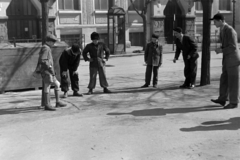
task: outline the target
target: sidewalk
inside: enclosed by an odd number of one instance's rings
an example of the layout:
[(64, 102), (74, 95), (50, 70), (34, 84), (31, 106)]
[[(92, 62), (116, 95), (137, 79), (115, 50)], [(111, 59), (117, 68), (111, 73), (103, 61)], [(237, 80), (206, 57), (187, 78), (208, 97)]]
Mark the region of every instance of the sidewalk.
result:
[[(71, 96), (72, 92), (70, 89), (70, 96), (66, 99), (62, 99), (67, 105), (67, 107), (58, 109), (54, 112), (44, 111), (38, 108), (40, 104), (41, 90), (18, 92), (8, 92), (0, 95), (0, 146), (1, 150), (0, 155), (0, 159), (9, 160), (80, 160), (185, 160), (189, 159), (193, 160), (223, 160), (227, 159), (236, 160), (240, 160), (239, 147), (240, 137), (239, 108), (230, 110), (223, 110), (221, 106), (212, 103), (210, 99), (218, 97), (219, 77), (220, 77), (222, 56), (211, 52), (211, 84), (206, 86), (199, 86), (201, 59), (198, 64), (197, 87), (193, 89), (179, 89), (178, 86), (183, 83), (183, 62), (181, 57), (175, 64), (171, 61), (175, 53), (164, 54), (163, 64), (159, 71), (158, 89), (151, 87), (144, 89), (140, 88), (144, 83), (145, 66), (143, 62), (143, 55), (139, 55), (126, 57), (111, 58), (107, 61), (106, 70), (108, 81), (113, 94), (104, 94), (97, 80), (97, 86), (92, 95), (85, 95), (81, 98)], [(82, 61), (79, 68), (80, 86), (80, 93), (86, 93), (89, 79), (89, 63)], [(51, 102), (53, 106), (55, 101), (52, 89), (52, 97)]]

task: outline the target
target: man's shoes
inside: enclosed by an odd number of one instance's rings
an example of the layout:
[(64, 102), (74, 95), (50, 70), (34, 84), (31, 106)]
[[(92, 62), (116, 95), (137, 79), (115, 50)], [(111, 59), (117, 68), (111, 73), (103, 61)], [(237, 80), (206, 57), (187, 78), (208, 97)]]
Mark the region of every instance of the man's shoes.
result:
[(189, 86), (185, 84), (181, 85), (180, 84), (179, 88), (189, 88)]
[(56, 102), (56, 108), (63, 107), (64, 107), (68, 104), (66, 104), (60, 101)]
[(77, 92), (75, 92), (74, 91), (73, 96), (80, 97), (82, 97), (84, 95)]
[(191, 89), (195, 88), (195, 85), (192, 85), (192, 84), (187, 88)]
[(157, 88), (157, 85), (155, 84), (154, 83), (153, 88)]
[(66, 92), (65, 91), (62, 98), (67, 98), (68, 97), (68, 93)]
[(144, 85), (140, 87), (142, 88), (146, 88), (150, 85), (144, 84)]
[(211, 99), (212, 102), (219, 104), (223, 106), (225, 106), (226, 101), (222, 101), (218, 99), (214, 100), (215, 99)]
[(86, 94), (89, 95), (93, 94), (93, 89), (89, 89), (88, 93)]
[(105, 88), (103, 90), (104, 93), (112, 93), (109, 89)]
[(238, 107), (238, 104), (232, 104), (230, 103), (223, 108), (225, 109), (233, 109)]

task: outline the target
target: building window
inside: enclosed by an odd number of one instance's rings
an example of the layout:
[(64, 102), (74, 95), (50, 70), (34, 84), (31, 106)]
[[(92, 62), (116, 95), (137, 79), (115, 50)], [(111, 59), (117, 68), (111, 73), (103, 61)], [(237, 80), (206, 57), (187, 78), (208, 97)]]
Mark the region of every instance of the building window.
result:
[(198, 11), (202, 11), (203, 10), (202, 5), (202, 3), (200, 2), (195, 2), (195, 9)]
[(134, 10), (134, 9), (133, 5), (134, 3), (134, 7), (135, 6), (137, 10), (142, 10), (144, 8), (145, 4), (145, 0), (133, 0), (133, 4), (132, 4), (129, 0), (129, 5), (130, 3), (128, 10)]
[(108, 10), (108, 5), (109, 7), (108, 3), (108, 0), (95, 0), (95, 9), (98, 10)]
[(230, 11), (231, 9), (231, 0), (219, 0), (219, 10), (221, 10)]
[(62, 10), (81, 10), (80, 3), (79, 1), (81, 0), (60, 0), (58, 1), (59, 3), (59, 9)]

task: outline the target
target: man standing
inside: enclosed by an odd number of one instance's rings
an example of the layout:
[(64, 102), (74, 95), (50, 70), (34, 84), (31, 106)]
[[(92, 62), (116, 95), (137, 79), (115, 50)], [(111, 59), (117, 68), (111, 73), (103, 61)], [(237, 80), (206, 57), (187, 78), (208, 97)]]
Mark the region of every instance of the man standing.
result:
[(182, 54), (185, 67), (184, 68), (184, 73), (185, 79), (184, 84), (179, 87), (182, 88), (187, 88), (191, 89), (195, 87), (195, 84), (197, 72), (197, 60), (199, 56), (198, 52), (197, 51), (197, 45), (194, 40), (190, 37), (186, 35), (183, 35), (182, 30), (180, 27), (173, 28), (174, 34), (176, 37), (175, 43), (176, 45), (176, 49), (175, 56), (173, 60), (174, 63), (176, 63), (176, 59), (177, 61), (182, 50)]
[(51, 111), (55, 111), (56, 109), (51, 106), (50, 101), (50, 96), (49, 94), (51, 85), (53, 84), (55, 87), (54, 91), (56, 100), (56, 108), (59, 107), (63, 107), (67, 105), (60, 101), (59, 94), (60, 84), (58, 80), (56, 78), (54, 68), (52, 53), (51, 48), (57, 40), (57, 38), (51, 34), (48, 34), (46, 37), (46, 43), (43, 45), (39, 54), (38, 64), (36, 69), (35, 72), (41, 74), (43, 80), (44, 86), (43, 90), (44, 92), (44, 103), (44, 109), (47, 110)]
[(215, 50), (217, 54), (222, 53), (223, 53), (222, 68), (222, 73), (220, 78), (220, 82), (219, 95), (218, 99), (212, 99), (211, 101), (215, 103), (217, 103), (223, 106), (224, 106), (229, 96), (229, 104), (223, 108), (226, 109), (238, 108), (239, 98), (239, 73), (240, 57), (238, 45), (237, 40), (237, 34), (235, 30), (225, 22), (224, 17), (222, 14), (217, 14), (210, 20), (214, 20), (214, 25), (218, 28), (220, 28), (220, 37), (221, 47)]
[[(105, 69), (105, 64), (104, 57), (106, 60), (107, 61), (108, 60), (110, 52), (106, 45), (104, 43), (100, 42), (99, 41), (99, 34), (95, 32), (94, 31), (91, 35), (91, 37), (92, 43), (86, 45), (86, 46), (83, 51), (83, 56), (85, 61), (89, 61), (90, 63), (90, 79), (88, 87), (89, 89), (88, 93), (89, 95), (93, 93), (93, 89), (94, 89), (96, 85), (96, 81), (97, 73), (99, 74), (100, 85), (103, 89), (104, 93), (111, 93), (111, 91), (106, 87), (108, 87), (108, 83), (106, 78)], [(87, 55), (89, 52), (89, 58), (88, 55)], [(105, 57), (104, 56), (105, 53)]]
[(152, 72), (153, 72), (153, 87), (156, 88), (157, 88), (158, 78), (158, 72), (159, 68), (162, 64), (162, 44), (161, 46), (158, 42), (158, 35), (154, 34), (152, 34), (152, 42), (151, 42), (147, 44), (144, 56), (144, 60), (147, 66), (146, 68), (145, 77), (145, 84), (140, 88), (145, 88), (149, 86), (150, 84)]
[(83, 96), (82, 94), (78, 93), (79, 89), (79, 79), (77, 70), (80, 62), (81, 50), (80, 52), (79, 45), (77, 44), (73, 44), (72, 47), (65, 49), (62, 54), (59, 60), (60, 69), (61, 77), (61, 88), (64, 93), (64, 96), (62, 97), (67, 98), (68, 96), (69, 85), (68, 78), (68, 69), (69, 71), (69, 75), (71, 83), (71, 87), (73, 91), (73, 96)]

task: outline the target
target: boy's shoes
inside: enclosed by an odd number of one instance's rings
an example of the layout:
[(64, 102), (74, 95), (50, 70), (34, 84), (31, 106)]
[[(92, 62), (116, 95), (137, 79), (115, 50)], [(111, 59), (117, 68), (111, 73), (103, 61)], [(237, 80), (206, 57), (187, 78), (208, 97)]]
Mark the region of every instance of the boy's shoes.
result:
[(238, 107), (238, 104), (231, 104), (231, 103), (227, 105), (223, 108), (226, 109), (233, 109)]
[(89, 95), (93, 94), (93, 89), (89, 89), (88, 93), (86, 94)]
[(140, 87), (142, 88), (146, 88), (150, 85), (144, 84), (144, 85)]
[(75, 92), (74, 91), (73, 96), (82, 97), (84, 95), (77, 92)]
[(157, 85), (155, 84), (154, 83), (153, 88), (157, 88)]
[(214, 100), (215, 99), (211, 99), (212, 102), (219, 104), (223, 106), (224, 106), (226, 102), (218, 99)]
[(192, 85), (192, 84), (187, 88), (191, 89), (195, 88), (195, 85)]
[(60, 107), (64, 107), (68, 104), (66, 104), (60, 101), (58, 102), (56, 102), (56, 108)]
[(104, 93), (112, 93), (109, 89), (105, 88), (103, 90)]
[(68, 97), (68, 93), (66, 92), (65, 91), (62, 98), (67, 98)]

